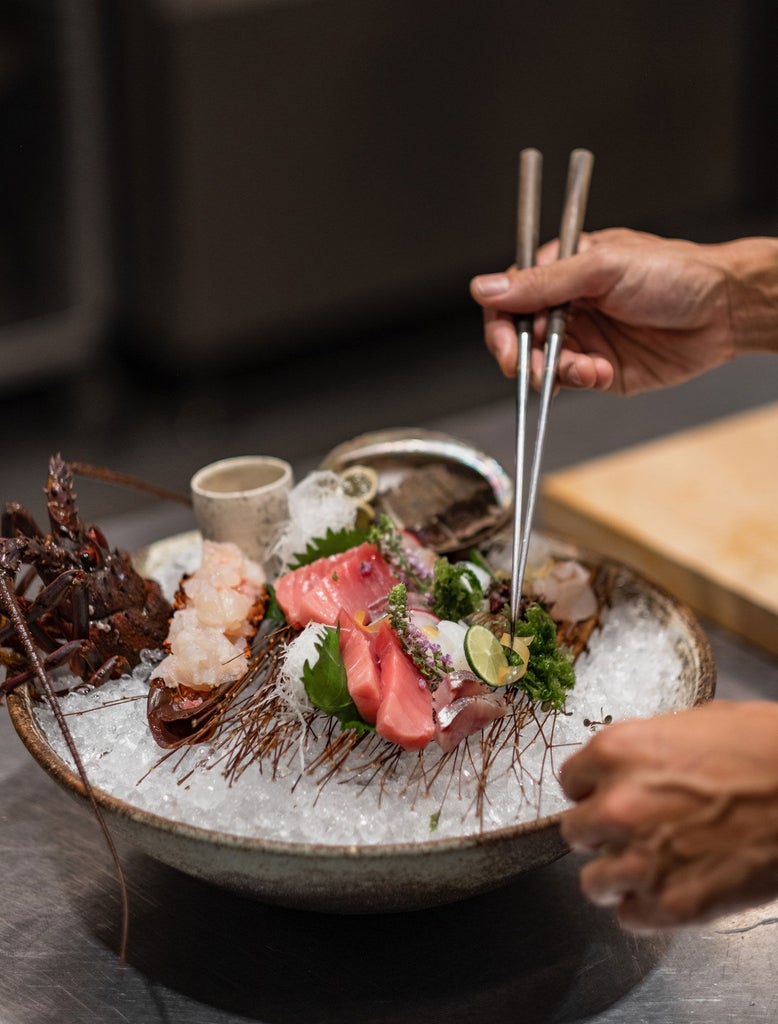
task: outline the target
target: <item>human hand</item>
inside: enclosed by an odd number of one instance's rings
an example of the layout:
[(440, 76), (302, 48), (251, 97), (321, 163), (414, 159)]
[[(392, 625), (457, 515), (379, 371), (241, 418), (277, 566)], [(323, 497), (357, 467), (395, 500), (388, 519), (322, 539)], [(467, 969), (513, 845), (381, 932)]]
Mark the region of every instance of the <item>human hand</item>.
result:
[(778, 897), (778, 703), (714, 701), (706, 706), (644, 720), (634, 720), (607, 726), (561, 766), (561, 783), (566, 794), (578, 803), (563, 815), (562, 835), (575, 848), (600, 853), (582, 869), (581, 882), (583, 892), (597, 904), (616, 907), (621, 925), (639, 931), (698, 922)]
[[(778, 277), (776, 240), (752, 239), (718, 245), (702, 245), (615, 228), (582, 236), (577, 255), (556, 262), (557, 241), (540, 248), (536, 267), (521, 271), (513, 267), (503, 274), (478, 276), (471, 283), (471, 295), (484, 307), (485, 341), (506, 376), (515, 376), (517, 345), (513, 314), (536, 313), (535, 346), (532, 357), (532, 382), (538, 388), (542, 371), (542, 345), (549, 307), (570, 302), (565, 343), (559, 360), (558, 382), (569, 387), (610, 389), (625, 395), (677, 384), (729, 360), (739, 351), (758, 347), (769, 325), (776, 336)], [(746, 336), (754, 328), (760, 336), (754, 340)]]

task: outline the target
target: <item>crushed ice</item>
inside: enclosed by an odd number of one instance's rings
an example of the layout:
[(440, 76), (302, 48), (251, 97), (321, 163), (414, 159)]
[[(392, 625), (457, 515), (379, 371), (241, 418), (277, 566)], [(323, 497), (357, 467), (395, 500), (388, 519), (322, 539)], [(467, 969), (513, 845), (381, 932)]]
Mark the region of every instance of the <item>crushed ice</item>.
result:
[[(289, 757), (276, 778), (250, 765), (236, 781), (228, 782), (221, 769), (222, 752), (214, 752), (208, 744), (177, 752), (160, 762), (162, 752), (153, 741), (146, 722), (146, 681), (156, 658), (150, 656), (130, 675), (88, 692), (75, 692), (61, 701), (92, 784), (122, 800), (166, 818), (236, 835), (289, 841), (349, 844), (419, 841), (469, 834), (533, 819), (563, 809), (567, 804), (555, 777), (563, 759), (588, 739), (606, 715), (616, 720), (646, 716), (683, 707), (688, 699), (681, 676), (681, 656), (676, 649), (682, 639), (671, 626), (660, 623), (640, 595), (630, 598), (618, 592), (614, 607), (606, 613), (603, 629), (592, 637), (591, 650), (577, 662), (577, 684), (560, 715), (538, 715), (539, 727), (532, 722), (523, 730), (520, 766), (515, 765), (512, 751), (501, 753), (490, 771), (482, 824), (476, 812), (477, 772), (460, 761), (453, 784), (448, 769), (429, 783), (419, 770), (418, 753), (403, 753), (391, 778), (365, 786), (365, 772), (343, 769), (323, 786), (318, 775), (300, 771), (300, 757)], [(48, 707), (38, 706), (36, 716), (56, 752), (70, 764), (70, 758)], [(324, 739), (305, 735), (305, 762), (310, 765)], [(432, 744), (423, 755), (433, 765), (438, 751)]]

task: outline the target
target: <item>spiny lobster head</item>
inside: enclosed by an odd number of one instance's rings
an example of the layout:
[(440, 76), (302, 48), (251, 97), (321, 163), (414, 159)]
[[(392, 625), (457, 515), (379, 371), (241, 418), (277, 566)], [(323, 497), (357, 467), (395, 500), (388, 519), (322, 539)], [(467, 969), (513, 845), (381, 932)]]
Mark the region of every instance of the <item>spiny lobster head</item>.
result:
[(84, 529), (78, 511), (72, 471), (59, 453), (49, 459), (49, 473), (46, 490), (49, 520), (52, 534), (58, 537), (67, 538), (76, 541), (80, 540)]
[(51, 533), (73, 566), (88, 571), (92, 571), (103, 566), (111, 551), (102, 532), (95, 526), (86, 526), (81, 519), (78, 509), (72, 471), (67, 463), (59, 453), (50, 458), (49, 473), (46, 490), (48, 511)]

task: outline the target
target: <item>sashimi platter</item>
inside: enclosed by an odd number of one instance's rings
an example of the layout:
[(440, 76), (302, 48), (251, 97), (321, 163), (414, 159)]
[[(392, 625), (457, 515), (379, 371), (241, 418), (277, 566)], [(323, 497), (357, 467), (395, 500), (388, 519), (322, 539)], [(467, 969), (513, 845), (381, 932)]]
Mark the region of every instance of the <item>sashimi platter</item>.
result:
[[(567, 852), (557, 826), (567, 804), (557, 780), (566, 756), (613, 721), (680, 709), (711, 699), (715, 674), (707, 640), (690, 611), (630, 569), (538, 532), (532, 537), (518, 620), (510, 621), (511, 481), (500, 465), (476, 447), (448, 435), (413, 429), (365, 435), (337, 447), (315, 472), (284, 482), (283, 502), (262, 505), (260, 547), (245, 539), (248, 512), (239, 520), (244, 530), (218, 526), (221, 497), (247, 497), (235, 483), (214, 486), (207, 516), (193, 494), (199, 529), (160, 540), (132, 556), (132, 573), (139, 579), (137, 607), (99, 613), (90, 591), (88, 628), (77, 631), (76, 594), (83, 577), (121, 557), (96, 528), (84, 526), (51, 511), (76, 500), (66, 463), (50, 470), (49, 512), (59, 547), (79, 553), (67, 600), (51, 597), (47, 606), (20, 582), (45, 533), (5, 520), (20, 554), (15, 603), (42, 653), (35, 663), (4, 614), (2, 636), (8, 705), (16, 730), (38, 763), (85, 805), (97, 803), (110, 831), (177, 869), (272, 903), (335, 912), (374, 912), (431, 906), (486, 891)], [(40, 570), (42, 594), (64, 586), (64, 560), (55, 581)]]

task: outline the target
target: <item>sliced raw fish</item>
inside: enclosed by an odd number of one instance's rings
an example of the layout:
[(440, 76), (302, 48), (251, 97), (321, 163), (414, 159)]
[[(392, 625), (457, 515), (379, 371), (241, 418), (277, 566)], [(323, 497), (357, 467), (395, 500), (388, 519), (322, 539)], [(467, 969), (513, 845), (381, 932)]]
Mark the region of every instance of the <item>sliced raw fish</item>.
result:
[(507, 707), (503, 694), (489, 687), (470, 672), (455, 672), (447, 675), (442, 679), (432, 698), (435, 715), (435, 740), (444, 751), (452, 750), (467, 736), (480, 731), (491, 722), (505, 715)]
[(351, 615), (375, 605), (379, 599), (385, 599), (390, 590), (399, 582), (374, 544), (365, 543), (343, 553), (320, 559), (310, 564), (291, 571), (278, 578), (275, 583), (276, 598), (289, 623), (299, 629), (311, 620), (334, 626), (342, 608)]
[(378, 734), (408, 750), (416, 750), (425, 747), (433, 737), (435, 730), (432, 712), (432, 696), (423, 677), (403, 650), (398, 639), (386, 624), (378, 633), (374, 642), (380, 668), (381, 688), (381, 700), (376, 719), (376, 730)]
[(340, 649), (346, 671), (349, 694), (364, 720), (375, 725), (381, 699), (381, 682), (378, 664), (373, 649), (373, 638), (367, 631), (360, 627), (349, 614), (342, 610), (339, 616), (340, 628)]

